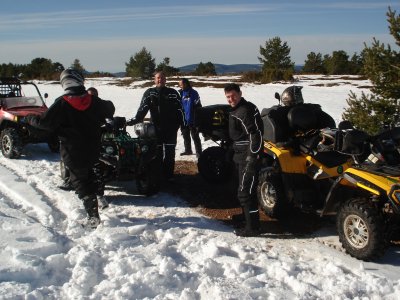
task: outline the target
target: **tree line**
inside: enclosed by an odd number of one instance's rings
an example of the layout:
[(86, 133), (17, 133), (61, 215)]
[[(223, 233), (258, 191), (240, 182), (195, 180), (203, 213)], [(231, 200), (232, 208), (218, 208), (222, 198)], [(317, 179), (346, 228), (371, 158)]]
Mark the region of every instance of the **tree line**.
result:
[[(60, 74), (65, 68), (62, 64), (58, 62), (54, 62), (50, 59), (46, 58), (35, 58), (28, 64), (17, 64), (7, 63), (0, 64), (0, 77), (16, 77), (20, 78), (24, 80), (31, 80), (35, 79), (42, 80), (59, 80)], [(89, 74), (82, 65), (79, 59), (75, 59), (69, 67), (76, 69), (80, 71), (84, 74)], [(91, 77), (102, 77), (113, 76), (111, 73), (99, 71), (89, 73)]]
[[(290, 47), (277, 36), (265, 42), (265, 47), (260, 46), (260, 55), (259, 60), (262, 64), (262, 71), (256, 73), (253, 79), (264, 83), (280, 80), (291, 80), (294, 73), (294, 62), (291, 61), (290, 54)], [(337, 75), (346, 74), (350, 75), (355, 74), (362, 74), (363, 68), (363, 53), (360, 55), (354, 53), (350, 60), (348, 53), (342, 50), (333, 51), (332, 55), (324, 55), (323, 58), (321, 53), (312, 52), (308, 54), (300, 73), (309, 74), (318, 74)], [(0, 76), (5, 77), (19, 76), (27, 80), (33, 79), (50, 80), (57, 80), (60, 73), (66, 68), (60, 63), (47, 58), (35, 58), (29, 64), (21, 65), (9, 63), (0, 65)], [(170, 58), (166, 57), (157, 65), (150, 51), (144, 47), (136, 53), (125, 63), (126, 67), (125, 71), (127, 76), (135, 78), (150, 79), (155, 71), (163, 71), (167, 76), (171, 76), (180, 74), (179, 69), (170, 65)], [(217, 75), (215, 67), (212, 62), (200, 62), (191, 75), (208, 76)], [(106, 75), (113, 76), (110, 73), (97, 71), (88, 73), (77, 58), (70, 66), (83, 72), (93, 77)]]
[[(295, 66), (290, 57), (290, 47), (277, 36), (265, 42), (265, 47), (260, 46), (260, 55), (259, 60), (262, 64), (262, 71), (256, 73), (254, 79), (262, 83), (266, 83), (279, 80), (291, 80), (295, 72), (294, 67)], [(317, 74), (338, 75), (345, 74), (350, 75), (354, 74), (358, 75), (363, 73), (364, 51), (359, 55), (355, 52), (350, 59), (348, 54), (343, 50), (339, 50), (323, 56), (319, 53), (312, 52), (308, 54), (303, 67), (300, 72), (307, 74)], [(33, 79), (50, 80), (57, 80), (64, 67), (60, 62), (54, 62), (47, 58), (35, 58), (29, 64), (21, 65), (9, 63), (0, 65), (0, 76), (7, 77), (20, 76), (27, 80)], [(179, 69), (170, 65), (170, 58), (166, 57), (157, 65), (150, 51), (144, 47), (136, 53), (125, 63), (126, 67), (125, 71), (127, 76), (135, 78), (147, 79), (151, 78), (155, 71), (162, 71), (168, 76), (178, 75), (180, 73)], [(200, 62), (192, 73), (193, 75), (206, 76), (217, 75), (213, 62)], [(77, 58), (70, 66), (83, 72), (93, 77), (98, 76), (112, 75), (112, 74), (100, 71), (88, 73)]]

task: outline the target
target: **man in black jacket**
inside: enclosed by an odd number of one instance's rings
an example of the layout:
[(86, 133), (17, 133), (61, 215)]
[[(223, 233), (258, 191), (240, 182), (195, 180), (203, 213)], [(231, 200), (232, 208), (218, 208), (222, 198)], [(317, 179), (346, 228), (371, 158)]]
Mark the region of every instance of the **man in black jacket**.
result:
[(96, 194), (97, 188), (96, 179), (93, 172), (93, 166), (98, 161), (100, 153), (101, 131), (101, 126), (106, 118), (112, 118), (115, 108), (112, 102), (103, 100), (94, 95), (88, 94), (84, 86), (84, 79), (81, 73), (73, 69), (65, 69), (60, 76), (60, 82), (65, 92), (65, 94), (56, 99), (45, 114), (39, 119), (30, 119), (29, 122), (32, 126), (36, 126), (56, 133), (60, 140), (60, 151), (62, 159), (70, 173), (70, 180), (78, 196), (82, 201), (88, 216), (88, 224), (94, 229), (100, 222)]
[(175, 151), (177, 139), (177, 133), (180, 126), (185, 126), (185, 121), (179, 93), (173, 88), (166, 87), (166, 78), (164, 72), (157, 72), (154, 77), (154, 82), (156, 86), (148, 89), (144, 93), (139, 107), (135, 117), (127, 121), (127, 125), (133, 125), (142, 122), (149, 111), (150, 113), (151, 120), (155, 126), (157, 139), (158, 139), (158, 151), (157, 153), (159, 161), (162, 162), (162, 167), (164, 178), (169, 182), (172, 178), (174, 173), (175, 157)]
[(242, 208), (245, 223), (245, 227), (235, 230), (235, 234), (239, 236), (255, 236), (259, 234), (259, 230), (260, 224), (259, 219), (258, 204), (256, 196), (256, 192), (258, 177), (258, 165), (259, 155), (262, 150), (263, 123), (259, 112), (256, 106), (252, 103), (247, 101), (243, 98), (240, 88), (237, 84), (232, 83), (225, 86), (224, 91), (228, 102), (231, 107), (229, 114), (229, 135), (233, 142), (234, 155), (233, 159), (238, 170), (239, 178), (239, 183), (237, 196)]

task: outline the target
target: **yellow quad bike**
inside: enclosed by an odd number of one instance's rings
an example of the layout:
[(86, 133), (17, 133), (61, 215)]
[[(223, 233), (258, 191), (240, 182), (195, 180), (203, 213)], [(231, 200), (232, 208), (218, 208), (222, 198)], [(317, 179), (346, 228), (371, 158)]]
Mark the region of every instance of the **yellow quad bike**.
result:
[[(336, 223), (339, 239), (343, 247), (352, 256), (364, 260), (370, 260), (375, 259), (383, 255), (391, 239), (398, 238), (400, 223), (400, 127), (385, 130), (376, 136), (365, 136), (366, 148), (360, 150), (370, 154), (366, 160), (359, 160), (355, 157), (353, 166), (346, 169), (344, 173), (337, 178), (331, 189), (333, 195), (339, 185), (347, 185), (352, 193), (348, 193), (350, 197), (345, 198), (338, 202), (334, 196), (328, 197), (322, 215), (333, 211), (337, 211)], [(343, 139), (342, 151), (357, 153), (357, 148), (352, 142), (355, 135), (360, 137), (360, 132), (354, 130), (346, 133)]]
[(398, 144), (400, 139), (399, 129), (393, 129), (374, 137), (358, 130), (322, 129), (326, 127), (333, 127), (329, 116), (314, 108), (303, 104), (293, 107), (285, 107), (277, 106), (261, 112), (264, 123), (264, 149), (263, 166), (260, 173), (257, 193), (260, 205), (267, 215), (276, 218), (287, 216), (293, 207), (318, 213), (322, 216), (336, 214), (337, 226), (340, 241), (347, 252), (358, 259), (367, 260), (375, 259), (383, 254), (393, 233), (398, 230), (398, 207), (400, 199), (399, 170), (400, 156)]

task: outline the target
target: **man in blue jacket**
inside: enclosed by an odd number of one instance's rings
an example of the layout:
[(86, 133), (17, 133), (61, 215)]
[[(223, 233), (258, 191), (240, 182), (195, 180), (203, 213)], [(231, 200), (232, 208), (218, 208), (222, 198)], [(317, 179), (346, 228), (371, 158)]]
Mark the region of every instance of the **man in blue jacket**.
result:
[(192, 88), (190, 83), (188, 79), (182, 78), (179, 82), (180, 89), (179, 92), (181, 96), (181, 101), (185, 116), (186, 126), (181, 126), (181, 132), (184, 140), (184, 144), (185, 150), (181, 155), (191, 155), (193, 154), (191, 146), (191, 137), (192, 137), (194, 144), (197, 157), (199, 157), (202, 151), (202, 147), (201, 142), (198, 131), (194, 126), (195, 110), (202, 106), (200, 101), (200, 97), (197, 91)]

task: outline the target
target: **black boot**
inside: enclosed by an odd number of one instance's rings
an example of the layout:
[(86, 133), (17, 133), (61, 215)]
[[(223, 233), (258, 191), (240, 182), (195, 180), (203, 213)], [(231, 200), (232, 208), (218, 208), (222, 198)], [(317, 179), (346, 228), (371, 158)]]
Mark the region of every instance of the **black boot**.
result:
[(100, 223), (100, 219), (98, 211), (98, 204), (96, 195), (88, 195), (84, 197), (83, 196), (82, 200), (86, 211), (88, 216), (87, 223), (91, 228), (96, 228)]
[(245, 218), (243, 210), (243, 208), (242, 207), (242, 212), (239, 214), (232, 215), (231, 218), (233, 225), (234, 228), (240, 228), (245, 226)]
[(259, 213), (258, 208), (250, 209), (249, 205), (243, 207), (243, 212), (245, 220), (245, 227), (243, 228), (237, 229), (234, 231), (237, 236), (248, 237), (258, 236), (260, 233), (260, 226)]
[(68, 179), (63, 181), (63, 183), (58, 187), (61, 189), (66, 191), (70, 191), (74, 189), (69, 179), (68, 177)]

